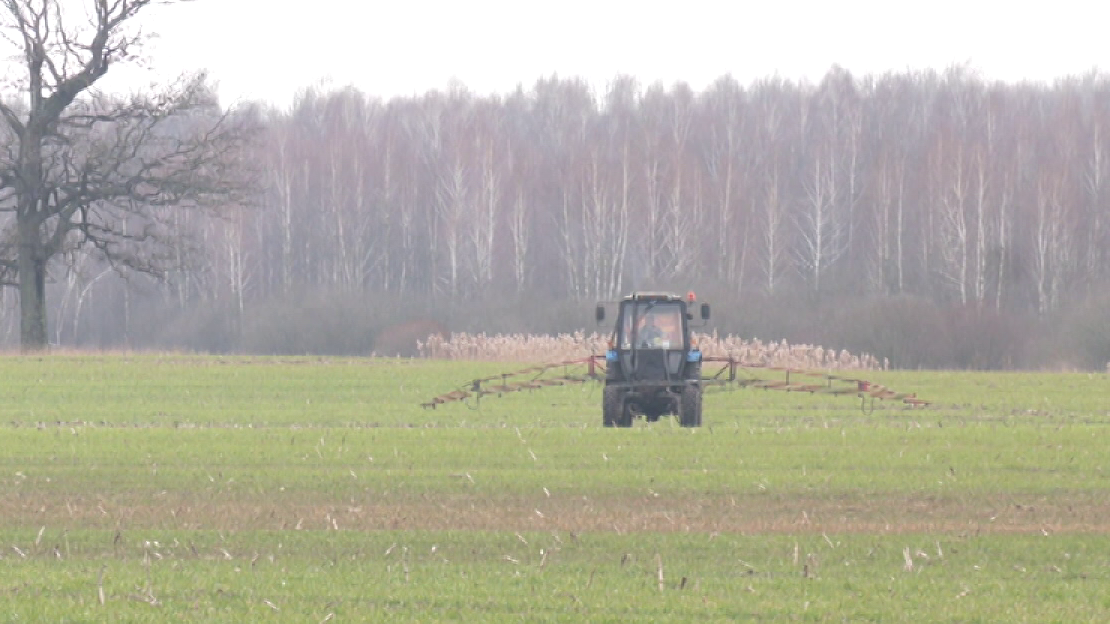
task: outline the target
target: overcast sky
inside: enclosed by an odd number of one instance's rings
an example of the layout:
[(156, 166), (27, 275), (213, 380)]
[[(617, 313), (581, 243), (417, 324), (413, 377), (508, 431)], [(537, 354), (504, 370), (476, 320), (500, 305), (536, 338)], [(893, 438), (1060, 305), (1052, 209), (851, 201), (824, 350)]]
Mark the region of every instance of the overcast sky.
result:
[[(348, 0), (198, 0), (149, 10), (143, 19), (144, 29), (161, 35), (148, 47), (155, 69), (144, 80), (206, 67), (219, 85), (223, 102), (255, 98), (288, 107), (296, 91), (312, 85), (351, 86), (384, 98), (445, 88), (454, 78), (476, 93), (507, 92), (545, 76), (583, 76), (600, 90), (617, 74), (632, 74), (643, 83), (684, 81), (698, 91), (727, 72), (743, 83), (776, 74), (788, 79), (817, 81), (835, 63), (858, 75), (966, 64), (988, 79), (1046, 81), (1095, 69), (1110, 70), (1110, 39), (1105, 35), (1110, 11), (1095, 1), (1056, 0), (1052, 2), (937, 0), (918, 2), (847, 0), (816, 2), (796, 0), (663, 2), (611, 0), (514, 1), (492, 0), (394, 0), (387, 2)], [(117, 82), (139, 78), (117, 72)]]

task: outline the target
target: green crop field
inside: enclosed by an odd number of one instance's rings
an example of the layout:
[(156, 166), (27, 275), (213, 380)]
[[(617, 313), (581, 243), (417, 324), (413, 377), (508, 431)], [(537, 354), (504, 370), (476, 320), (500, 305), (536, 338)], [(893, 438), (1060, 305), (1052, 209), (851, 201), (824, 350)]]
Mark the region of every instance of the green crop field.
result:
[(704, 428), (683, 430), (669, 418), (623, 430), (601, 428), (599, 384), (558, 387), (424, 409), (419, 404), (472, 378), (504, 371), (505, 365), (384, 359), (219, 357), (182, 355), (62, 355), (0, 358), (0, 614), (19, 622), (428, 622), (441, 621), (1105, 622), (1110, 614), (1110, 381), (1105, 374), (877, 372), (867, 378), (932, 401), (928, 407), (749, 389), (707, 392)]

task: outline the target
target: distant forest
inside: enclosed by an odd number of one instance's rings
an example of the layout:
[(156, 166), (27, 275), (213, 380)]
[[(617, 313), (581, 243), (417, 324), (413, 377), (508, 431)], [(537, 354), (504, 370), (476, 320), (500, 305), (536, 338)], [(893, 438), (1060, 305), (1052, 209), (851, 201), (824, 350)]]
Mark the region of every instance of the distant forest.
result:
[[(771, 77), (745, 85), (725, 76), (700, 93), (681, 84), (645, 86), (618, 76), (602, 94), (575, 78), (549, 77), (504, 96), (478, 96), (463, 86), (385, 101), (354, 90), (304, 91), (288, 111), (249, 105), (264, 124), (256, 158), (266, 179), (254, 204), (218, 213), (179, 211), (173, 221), (184, 237), (176, 267), (163, 280), (115, 269), (76, 253), (51, 269), (50, 340), (65, 348), (167, 348), (268, 353), (371, 353), (383, 332), (417, 318), (450, 330), (548, 333), (592, 328), (592, 304), (637, 289), (693, 290), (712, 304), (719, 332), (867, 351), (903, 367), (1106, 367), (1110, 350), (1110, 75), (1095, 73), (1049, 84), (989, 83), (967, 68), (857, 77), (835, 66), (816, 84)], [(15, 348), (19, 340), (17, 291), (0, 288), (0, 346)]]

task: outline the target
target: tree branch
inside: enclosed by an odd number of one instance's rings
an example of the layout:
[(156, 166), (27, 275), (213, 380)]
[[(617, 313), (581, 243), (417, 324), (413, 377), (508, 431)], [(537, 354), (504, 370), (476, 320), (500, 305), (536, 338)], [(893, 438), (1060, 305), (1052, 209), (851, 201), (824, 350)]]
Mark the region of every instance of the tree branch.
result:
[(24, 132), (24, 127), (18, 115), (11, 107), (0, 101), (0, 117), (3, 117), (8, 126), (17, 137), (22, 137)]

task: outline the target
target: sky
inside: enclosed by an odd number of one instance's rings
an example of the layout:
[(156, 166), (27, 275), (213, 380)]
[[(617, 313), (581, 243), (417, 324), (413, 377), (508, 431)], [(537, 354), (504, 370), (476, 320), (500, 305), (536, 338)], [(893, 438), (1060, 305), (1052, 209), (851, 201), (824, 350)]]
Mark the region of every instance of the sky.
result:
[(699, 91), (727, 73), (743, 84), (771, 76), (818, 82), (834, 63), (860, 75), (965, 65), (989, 80), (1047, 82), (1096, 69), (1110, 71), (1110, 42), (1105, 35), (1110, 7), (1094, 1), (1056, 0), (1049, 2), (954, 0), (911, 1), (830, 0), (825, 2), (793, 0), (732, 1), (518, 0), (391, 0), (196, 0), (149, 9), (142, 16), (143, 31), (159, 35), (148, 43), (149, 69), (110, 72), (112, 89), (158, 81), (203, 68), (217, 84), (223, 104), (257, 99), (285, 108), (306, 87), (338, 88), (350, 85), (384, 99), (446, 89), (455, 81), (477, 94), (512, 92), (520, 84), (527, 90), (541, 77), (583, 77), (601, 93), (617, 74), (633, 75), (644, 85), (682, 81)]

